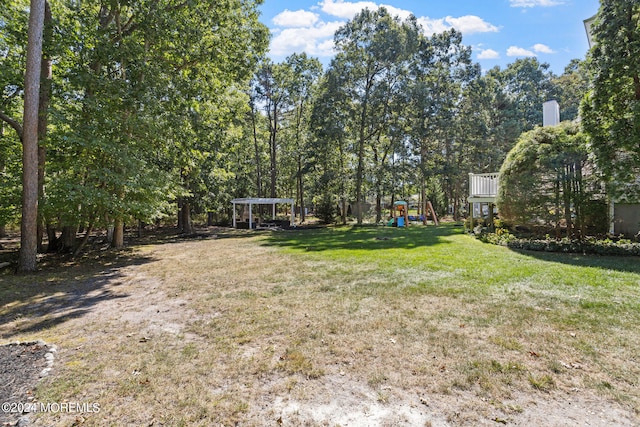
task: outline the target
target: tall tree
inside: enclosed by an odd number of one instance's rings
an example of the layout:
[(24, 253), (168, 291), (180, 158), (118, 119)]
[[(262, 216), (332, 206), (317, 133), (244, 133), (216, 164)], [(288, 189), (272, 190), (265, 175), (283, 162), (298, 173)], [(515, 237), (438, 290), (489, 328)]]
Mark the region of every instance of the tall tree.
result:
[(22, 142), (23, 150), (22, 207), (20, 255), (18, 269), (22, 272), (29, 272), (37, 270), (37, 224), (38, 202), (38, 122), (40, 81), (43, 31), (45, 10), (45, 0), (31, 0), (27, 49), (27, 57), (25, 77), (23, 127)]
[(551, 99), (556, 99), (558, 94), (553, 84), (553, 74), (548, 63), (541, 63), (535, 58), (521, 58), (510, 64), (503, 70), (499, 74), (502, 89), (514, 110), (520, 129), (518, 134), (532, 129), (536, 126), (542, 124), (542, 104)]
[(560, 106), (560, 111), (561, 121), (573, 121), (579, 117), (580, 104), (587, 93), (589, 89), (589, 80), (585, 62), (574, 58), (565, 68), (563, 74), (552, 79), (557, 95), (557, 100)]
[(389, 99), (387, 95), (389, 91), (390, 75), (396, 72), (398, 65), (406, 61), (406, 52), (403, 48), (410, 43), (406, 28), (397, 17), (393, 17), (384, 7), (374, 11), (364, 9), (335, 33), (334, 41), (337, 53), (330, 66), (328, 72), (336, 75), (340, 83), (336, 90), (342, 91), (349, 102), (343, 105), (348, 107), (350, 138), (356, 158), (355, 183), (355, 209), (358, 224), (362, 224), (366, 194), (365, 182), (370, 171), (368, 158), (371, 153), (371, 147), (375, 146), (379, 135), (388, 126), (389, 118), (385, 104)]
[(6, 224), (19, 221), (21, 198), (21, 146), (23, 129), (22, 124), (24, 85), (24, 75), (26, 56), (26, 44), (29, 14), (28, 13), (28, 2), (24, 1), (5, 2), (0, 10), (0, 235), (4, 235)]
[(344, 92), (340, 89), (341, 83), (340, 74), (330, 71), (322, 77), (319, 85), (310, 120), (311, 131), (313, 136), (311, 142), (313, 156), (312, 161), (314, 173), (316, 177), (313, 188), (316, 213), (321, 220), (326, 223), (332, 223), (339, 209), (341, 224), (347, 224), (347, 208), (350, 186), (353, 181), (352, 171), (348, 167), (352, 162), (352, 157), (347, 149), (348, 137), (349, 110), (348, 106), (349, 101)]
[(280, 133), (282, 126), (281, 122), (286, 111), (290, 110), (292, 101), (288, 91), (290, 88), (288, 82), (292, 82), (292, 70), (289, 64), (284, 63), (274, 64), (270, 59), (265, 59), (260, 66), (257, 75), (255, 90), (262, 105), (266, 116), (268, 120), (269, 138), (268, 140), (269, 156), (270, 197), (277, 197), (278, 167), (279, 162), (278, 160), (281, 142), (280, 139)]
[(640, 200), (640, 183), (638, 179), (640, 175), (640, 4), (634, 1), (610, 0), (602, 0), (600, 10), (592, 27), (594, 44), (587, 58), (587, 65), (592, 82), (591, 90), (582, 105), (582, 116), (585, 129), (591, 137), (591, 146), (596, 156), (599, 167), (606, 177), (609, 194), (614, 198), (625, 197), (630, 200)]
[(210, 0), (193, 3), (178, 3), (168, 0), (140, 0), (129, 2), (101, 2), (91, 0), (73, 4), (61, 27), (70, 48), (58, 67), (65, 74), (59, 91), (66, 104), (59, 104), (51, 157), (55, 162), (49, 173), (51, 180), (47, 201), (50, 214), (58, 218), (62, 225), (110, 225), (114, 228), (113, 247), (123, 246), (123, 223), (129, 220), (151, 220), (162, 212), (168, 199), (179, 196), (185, 232), (190, 233), (190, 206), (200, 205), (203, 165), (222, 137), (212, 130), (228, 128), (228, 89), (245, 83), (267, 45), (266, 29), (257, 19), (257, 2), (234, 0), (221, 3)]
[(422, 37), (413, 61), (408, 91), (411, 104), (411, 137), (414, 150), (419, 156), (420, 186), (425, 200), (426, 183), (430, 177), (438, 176), (447, 195), (448, 202), (457, 208), (462, 191), (461, 187), (466, 171), (460, 168), (459, 161), (460, 144), (468, 137), (463, 131), (462, 123), (467, 120), (460, 116), (466, 88), (479, 76), (479, 66), (471, 62), (471, 49), (463, 45), (461, 33), (451, 30), (428, 38)]
[[(315, 87), (322, 72), (322, 66), (318, 58), (311, 58), (304, 54), (293, 54), (286, 59), (285, 64), (291, 69), (290, 78), (286, 83), (288, 87), (287, 91), (289, 95), (291, 108), (284, 116), (286, 126), (285, 137), (288, 148), (285, 152), (291, 165), (291, 175), (296, 184), (297, 203), (300, 210), (300, 220), (305, 221), (305, 189), (306, 185), (305, 178), (310, 168), (310, 115)], [(288, 177), (286, 181), (291, 181)]]

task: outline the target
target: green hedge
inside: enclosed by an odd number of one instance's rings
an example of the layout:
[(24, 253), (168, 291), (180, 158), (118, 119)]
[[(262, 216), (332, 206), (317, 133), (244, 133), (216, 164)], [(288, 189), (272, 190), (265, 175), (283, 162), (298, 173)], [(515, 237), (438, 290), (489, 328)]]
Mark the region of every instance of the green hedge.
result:
[(619, 240), (589, 238), (581, 240), (568, 238), (558, 239), (548, 238), (542, 239), (528, 238), (519, 238), (508, 232), (508, 230), (498, 228), (495, 233), (481, 233), (476, 236), (483, 242), (499, 245), (506, 246), (513, 249), (537, 251), (549, 252), (572, 253), (607, 255), (640, 256), (640, 243), (635, 243), (627, 239), (617, 239)]

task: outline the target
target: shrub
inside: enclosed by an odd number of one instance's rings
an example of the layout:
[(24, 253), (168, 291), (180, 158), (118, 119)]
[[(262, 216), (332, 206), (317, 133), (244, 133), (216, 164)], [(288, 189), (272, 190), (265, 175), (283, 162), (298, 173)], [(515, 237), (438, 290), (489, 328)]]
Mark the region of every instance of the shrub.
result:
[(495, 233), (482, 233), (478, 237), (482, 242), (505, 246), (513, 249), (552, 252), (610, 255), (640, 256), (640, 243), (634, 243), (627, 239), (614, 240), (609, 238), (605, 239), (597, 239), (593, 238), (583, 239), (574, 239), (566, 237), (561, 239), (554, 239), (547, 235), (544, 239), (528, 238), (519, 238), (504, 229), (497, 229)]
[(558, 238), (561, 229), (565, 229), (568, 236), (577, 237), (584, 236), (586, 231), (607, 229), (606, 206), (603, 216), (601, 186), (593, 164), (589, 160), (586, 137), (579, 130), (576, 124), (564, 124), (556, 127), (539, 127), (522, 135), (518, 143), (508, 155), (500, 171), (497, 203), (500, 214), (505, 222), (515, 225), (553, 227)]
[(324, 194), (317, 200), (315, 204), (316, 208), (316, 215), (322, 223), (329, 224), (334, 223), (336, 218), (338, 214), (338, 210), (335, 202), (332, 196), (328, 194)]

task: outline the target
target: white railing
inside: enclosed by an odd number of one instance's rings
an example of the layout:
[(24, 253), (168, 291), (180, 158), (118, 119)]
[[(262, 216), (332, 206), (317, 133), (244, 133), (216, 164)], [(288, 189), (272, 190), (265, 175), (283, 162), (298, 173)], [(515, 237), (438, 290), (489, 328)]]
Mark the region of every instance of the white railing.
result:
[(469, 173), (469, 197), (496, 197), (498, 192), (498, 179), (499, 173), (495, 172), (496, 173), (489, 173), (477, 174)]

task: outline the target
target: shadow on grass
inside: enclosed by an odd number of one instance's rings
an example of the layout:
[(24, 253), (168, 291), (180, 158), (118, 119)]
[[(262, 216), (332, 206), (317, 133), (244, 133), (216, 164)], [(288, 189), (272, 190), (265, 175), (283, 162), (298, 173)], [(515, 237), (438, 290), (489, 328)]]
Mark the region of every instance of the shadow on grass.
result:
[(127, 294), (117, 292), (117, 287), (124, 277), (122, 267), (130, 265), (138, 265), (153, 261), (150, 257), (138, 256), (129, 251), (121, 251), (116, 254), (98, 260), (90, 265), (84, 264), (69, 266), (60, 265), (45, 267), (39, 272), (27, 275), (0, 274), (0, 340), (7, 340), (22, 334), (36, 333), (61, 324), (69, 320), (81, 317), (102, 301), (127, 297)]
[(611, 256), (586, 254), (548, 252), (536, 251), (517, 249), (510, 249), (513, 251), (522, 255), (543, 261), (581, 267), (587, 267), (624, 272), (640, 274), (640, 258), (633, 256)]
[(463, 233), (462, 228), (454, 225), (435, 226), (415, 226), (404, 228), (385, 227), (379, 226), (345, 227), (332, 227), (312, 229), (303, 229), (272, 233), (264, 244), (268, 246), (275, 246), (307, 251), (354, 250), (412, 249), (449, 243), (446, 237)]

